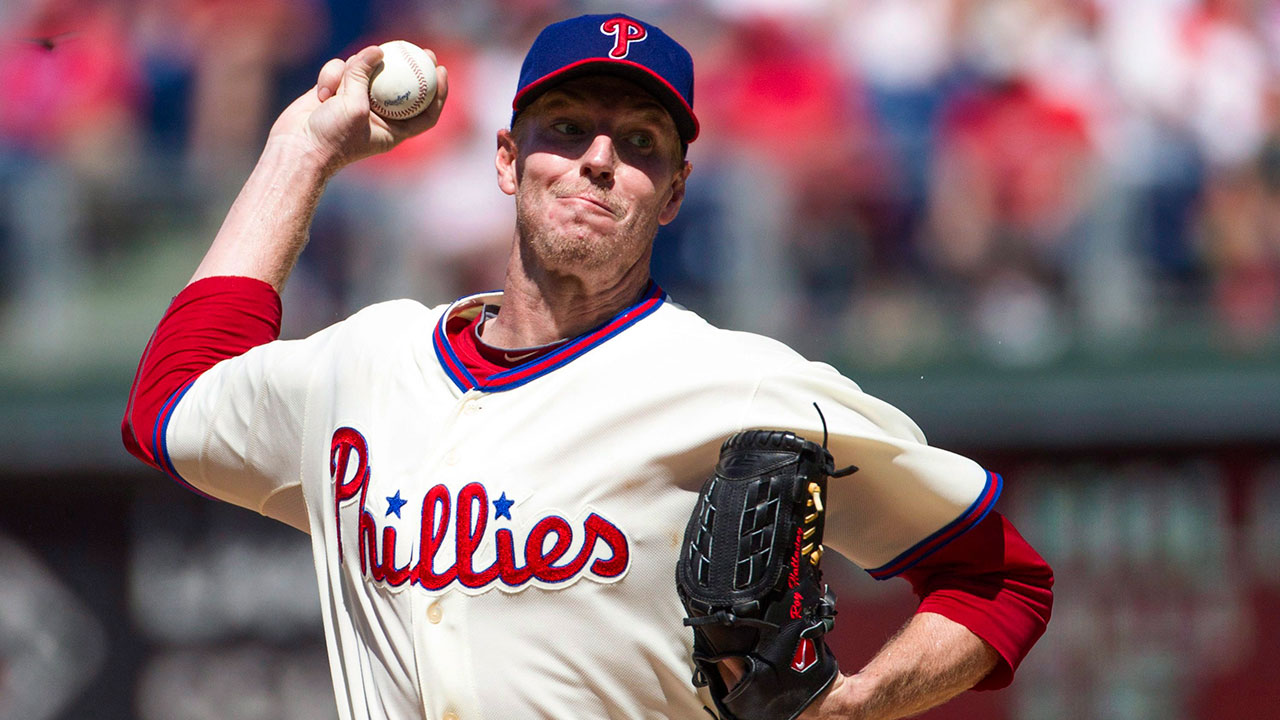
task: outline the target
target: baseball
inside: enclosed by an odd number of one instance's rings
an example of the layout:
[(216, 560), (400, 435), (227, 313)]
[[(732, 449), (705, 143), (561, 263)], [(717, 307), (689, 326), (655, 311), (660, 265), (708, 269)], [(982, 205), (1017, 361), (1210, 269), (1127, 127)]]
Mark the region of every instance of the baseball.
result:
[(422, 49), (407, 41), (397, 40), (381, 44), (384, 55), (383, 61), (375, 67), (371, 79), (369, 93), (373, 112), (384, 118), (398, 120), (411, 118), (422, 112), (434, 99), (437, 87), (436, 67), (430, 56)]

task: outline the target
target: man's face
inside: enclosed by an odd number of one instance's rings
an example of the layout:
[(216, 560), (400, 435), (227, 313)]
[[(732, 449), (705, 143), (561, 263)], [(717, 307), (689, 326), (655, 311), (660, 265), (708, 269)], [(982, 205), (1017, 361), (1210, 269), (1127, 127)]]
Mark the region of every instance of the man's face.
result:
[(521, 114), (512, 132), (500, 131), (497, 164), (500, 188), (516, 197), (517, 231), (546, 271), (569, 273), (615, 270), (620, 273), (640, 262), (647, 262), (656, 229), (675, 218), (682, 200), (689, 167), (682, 159), (677, 131), (669, 114), (648, 93), (630, 81), (602, 74), (567, 81), (539, 98)]

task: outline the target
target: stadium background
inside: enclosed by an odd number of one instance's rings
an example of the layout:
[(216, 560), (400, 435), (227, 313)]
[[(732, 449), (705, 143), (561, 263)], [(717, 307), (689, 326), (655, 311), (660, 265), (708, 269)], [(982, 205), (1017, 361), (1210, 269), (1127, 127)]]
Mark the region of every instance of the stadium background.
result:
[[(1252, 0), (622, 0), (606, 4), (583, 0), (5, 0), (0, 14), (0, 718), (256, 719), (334, 717), (306, 538), (249, 513), (198, 499), (132, 461), (120, 446), (118, 424), (135, 361), (166, 302), (185, 282), (251, 165), (272, 116), (309, 85), (323, 59), (399, 36), (434, 48), (452, 73), (452, 95), (441, 127), (386, 156), (352, 167), (329, 186), (307, 251), (286, 294), (286, 336), (301, 336), (371, 301), (408, 294), (431, 304), (499, 284), (511, 210), (492, 182), (493, 131), (506, 123), (519, 57), (541, 25), (570, 14), (617, 8), (656, 21), (691, 47), (698, 65), (697, 105), (704, 135), (689, 151), (695, 170), (684, 211), (659, 239), (655, 274), (676, 299), (722, 324), (777, 335), (911, 413), (934, 443), (967, 452), (1008, 479), (1002, 507), (1056, 568), (1055, 620), (1008, 691), (969, 695), (925, 717), (1019, 720), (1265, 718), (1280, 708), (1280, 100), (1280, 3)], [(850, 670), (884, 640), (912, 605), (905, 582), (874, 583), (852, 567), (833, 568), (842, 603), (835, 643)]]

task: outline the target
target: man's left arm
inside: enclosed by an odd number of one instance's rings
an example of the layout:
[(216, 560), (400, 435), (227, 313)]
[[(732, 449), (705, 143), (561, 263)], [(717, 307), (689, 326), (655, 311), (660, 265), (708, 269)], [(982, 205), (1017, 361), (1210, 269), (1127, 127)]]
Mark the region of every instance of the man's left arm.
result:
[(1015, 669), (1045, 630), (1051, 609), (1053, 575), (1048, 565), (995, 508), (1004, 480), (971, 459), (928, 444), (921, 429), (901, 410), (867, 393), (828, 365), (802, 363), (769, 373), (760, 382), (741, 423), (741, 428), (774, 427), (787, 429), (809, 439), (827, 439), (837, 467), (854, 463), (860, 470), (829, 482), (822, 545), (850, 560), (878, 580), (902, 575), (921, 599), (914, 618), (865, 666), (862, 658), (844, 658), (844, 673), (799, 717), (803, 718), (871, 718), (887, 720), (917, 714), (971, 688), (980, 690), (1001, 688), (1011, 682)]
[(857, 674), (838, 676), (831, 689), (802, 714), (802, 719), (843, 718), (887, 720), (911, 716), (943, 703), (968, 689), (998, 689), (1009, 684), (1018, 665), (1045, 630), (1051, 613), (1053, 576), (1051, 568), (1003, 516), (994, 511), (976, 526), (903, 573), (921, 600), (916, 614)]
[(978, 683), (997, 665), (998, 655), (992, 648), (962, 625), (938, 614), (924, 612), (915, 614), (892, 639), (857, 674), (837, 676), (829, 691), (819, 698), (800, 716), (800, 720), (891, 720), (913, 716), (947, 701)]

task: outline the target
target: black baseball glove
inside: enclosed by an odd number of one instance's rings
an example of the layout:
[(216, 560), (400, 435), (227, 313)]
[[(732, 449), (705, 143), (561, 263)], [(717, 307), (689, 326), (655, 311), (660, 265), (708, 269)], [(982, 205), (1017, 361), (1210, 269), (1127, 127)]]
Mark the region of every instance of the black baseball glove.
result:
[[(820, 569), (827, 476), (844, 476), (858, 470), (854, 466), (835, 471), (831, 454), (823, 446), (783, 431), (753, 430), (735, 434), (723, 444), (714, 475), (706, 482), (685, 533), (676, 575), (677, 588), (688, 615), (684, 623), (694, 628), (695, 686), (707, 686), (724, 720), (792, 720), (833, 682), (839, 668), (822, 637), (834, 626), (835, 596), (823, 583)], [(740, 662), (746, 673), (729, 688), (716, 664), (729, 658)]]

